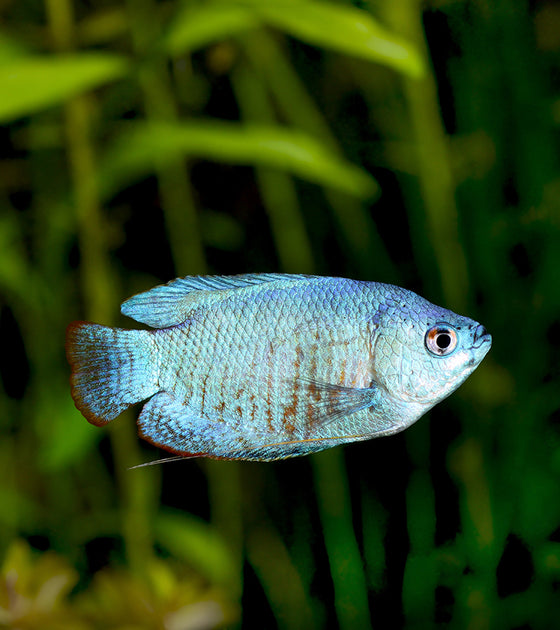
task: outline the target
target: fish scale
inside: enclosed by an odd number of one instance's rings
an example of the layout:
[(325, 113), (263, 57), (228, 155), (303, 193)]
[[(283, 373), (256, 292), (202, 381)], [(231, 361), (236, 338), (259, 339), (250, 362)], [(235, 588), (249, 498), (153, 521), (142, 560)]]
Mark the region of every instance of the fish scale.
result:
[(340, 444), (396, 433), (409, 426), (461, 384), (476, 367), (491, 347), (491, 337), (479, 323), (434, 305), (414, 293), (391, 285), (338, 278), (273, 274), (253, 274), (242, 276), (185, 277), (130, 298), (122, 306), (123, 313), (155, 330), (139, 331), (112, 329), (84, 322), (69, 325), (66, 351), (72, 368), (72, 395), (77, 406), (91, 423), (101, 425), (114, 419), (126, 406), (147, 399), (138, 420), (140, 434), (151, 442), (180, 456), (204, 456), (226, 459), (272, 460), (306, 454)]

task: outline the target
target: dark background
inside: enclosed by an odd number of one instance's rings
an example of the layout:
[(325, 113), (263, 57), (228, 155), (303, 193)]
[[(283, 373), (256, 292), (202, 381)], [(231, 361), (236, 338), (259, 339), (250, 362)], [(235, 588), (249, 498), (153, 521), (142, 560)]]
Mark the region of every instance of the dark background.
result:
[[(0, 626), (23, 628), (307, 628), (549, 628), (555, 626), (560, 598), (560, 308), (560, 140), (560, 4), (517, 0), (279, 2), (3, 0), (0, 5), (0, 396)], [(109, 325), (133, 326), (119, 314), (119, 304), (132, 294), (187, 274), (232, 274), (264, 271), (314, 273), (396, 283), (483, 323), (493, 335), (493, 350), (463, 387), (403, 434), (336, 449), (311, 457), (271, 464), (189, 461), (133, 470), (129, 467), (164, 455), (135, 437), (135, 408), (102, 431), (87, 424), (70, 400), (63, 334), (70, 320), (86, 319)]]

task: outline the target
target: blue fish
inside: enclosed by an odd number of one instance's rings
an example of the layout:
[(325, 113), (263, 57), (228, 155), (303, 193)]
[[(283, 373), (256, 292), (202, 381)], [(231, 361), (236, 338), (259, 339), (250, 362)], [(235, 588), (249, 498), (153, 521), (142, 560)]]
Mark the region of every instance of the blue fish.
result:
[(84, 322), (71, 323), (67, 332), (67, 356), (72, 369), (71, 382), (73, 401), (88, 421), (101, 427), (133, 404), (147, 400), (138, 418), (139, 434), (150, 442), (179, 456), (205, 456), (210, 458), (268, 461), (304, 455), (345, 443), (394, 434), (410, 426), (439, 401), (451, 394), (477, 367), (491, 347), (491, 336), (481, 324), (432, 304), (408, 290), (391, 285), (329, 277), (274, 274), (180, 278), (130, 298), (122, 304), (121, 312), (154, 330), (125, 330)]

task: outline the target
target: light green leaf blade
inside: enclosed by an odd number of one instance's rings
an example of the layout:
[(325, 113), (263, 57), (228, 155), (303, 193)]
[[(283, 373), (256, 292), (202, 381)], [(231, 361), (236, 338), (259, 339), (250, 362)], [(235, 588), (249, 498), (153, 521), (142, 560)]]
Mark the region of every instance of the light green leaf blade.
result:
[(229, 550), (221, 537), (210, 525), (192, 516), (182, 513), (170, 511), (159, 513), (155, 522), (156, 541), (175, 556), (185, 561), (215, 584), (229, 585), (234, 579), (235, 566)]
[(410, 76), (419, 77), (425, 72), (422, 59), (414, 47), (382, 26), (366, 11), (330, 2), (319, 2), (311, 0), (241, 0), (230, 2), (217, 1), (194, 7), (188, 7), (175, 17), (163, 42), (164, 49), (172, 56), (195, 50), (236, 35), (265, 23), (315, 46), (331, 49), (353, 56), (387, 65)]
[(198, 121), (190, 123), (166, 124), (133, 124), (110, 149), (102, 166), (100, 186), (105, 197), (113, 194), (123, 186), (152, 172), (156, 164), (160, 166), (181, 156), (199, 158), (234, 164), (269, 167), (288, 172), (303, 179), (323, 186), (337, 189), (360, 198), (370, 198), (376, 194), (378, 188), (374, 179), (363, 170), (353, 165), (304, 132), (279, 126)]
[(122, 76), (126, 72), (128, 65), (127, 60), (121, 56), (99, 53), (85, 53), (76, 55), (28, 56), (16, 60), (12, 63), (0, 66), (0, 122), (6, 122), (24, 116), (33, 114), (45, 108), (60, 104), (75, 95), (100, 86)]
[(176, 15), (172, 22), (168, 31), (163, 40), (163, 49), (171, 55), (177, 55), (199, 49), (241, 33), (258, 25), (261, 21), (254, 12), (237, 4), (212, 3), (203, 5), (187, 7)]
[(412, 77), (421, 77), (424, 72), (424, 65), (419, 54), (411, 44), (387, 30), (373, 18), (371, 14), (363, 10), (330, 2), (319, 2), (311, 0), (247, 0), (239, 3), (243, 6), (250, 6), (267, 23), (293, 36), (316, 46), (331, 49), (367, 60), (387, 65)]
[(53, 398), (51, 406), (53, 412), (48, 414), (50, 419), (49, 431), (44, 433), (40, 464), (45, 471), (62, 470), (84, 459), (86, 455), (100, 439), (99, 432), (82, 418), (70, 400), (69, 393), (65, 390)]

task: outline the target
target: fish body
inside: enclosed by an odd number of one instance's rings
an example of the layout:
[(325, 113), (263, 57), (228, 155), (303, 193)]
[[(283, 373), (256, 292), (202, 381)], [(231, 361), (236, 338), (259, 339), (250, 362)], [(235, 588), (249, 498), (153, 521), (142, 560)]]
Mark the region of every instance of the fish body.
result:
[(307, 454), (347, 442), (388, 435), (404, 430), (459, 386), (478, 365), (491, 347), (491, 337), (479, 323), (434, 305), (410, 291), (390, 285), (339, 278), (269, 274), (237, 276), (186, 277), (130, 298), (121, 306), (121, 312), (154, 330), (121, 330), (83, 322), (70, 324), (67, 335), (67, 355), (72, 368), (72, 395), (77, 407), (92, 424), (105, 425), (132, 404), (148, 399), (138, 418), (139, 432), (146, 440), (178, 455), (267, 461)]

